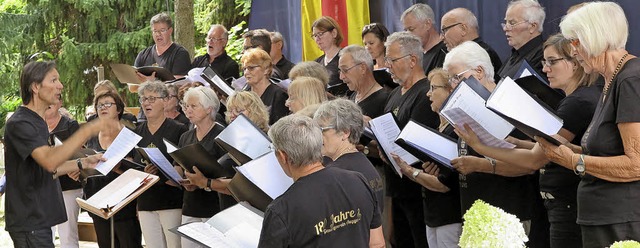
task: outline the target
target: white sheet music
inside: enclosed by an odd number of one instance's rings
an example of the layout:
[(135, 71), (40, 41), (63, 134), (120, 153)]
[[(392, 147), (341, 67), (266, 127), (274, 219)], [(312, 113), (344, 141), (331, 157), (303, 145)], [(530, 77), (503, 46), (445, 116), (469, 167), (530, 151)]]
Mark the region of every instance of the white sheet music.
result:
[(239, 247), (232, 243), (225, 240), (225, 235), (215, 228), (206, 223), (200, 222), (194, 222), (184, 225), (180, 226), (177, 230), (181, 233), (188, 236), (193, 239), (209, 247)]
[(276, 158), (274, 152), (270, 152), (261, 157), (248, 162), (240, 167), (236, 167), (238, 171), (269, 196), (274, 199), (281, 195), (293, 184), (293, 180), (285, 174), (282, 168)]
[(452, 141), (421, 126), (413, 121), (409, 121), (398, 137), (398, 139), (403, 139), (430, 151), (449, 160), (444, 162), (448, 162), (450, 166), (450, 160), (458, 157), (458, 153), (457, 144)]
[(492, 94), (486, 104), (489, 107), (505, 115), (540, 131), (548, 135), (556, 134), (562, 127), (563, 123), (561, 119), (543, 107), (537, 102), (517, 84), (514, 80), (509, 77), (505, 77)]
[(118, 163), (133, 149), (142, 138), (142, 137), (136, 134), (132, 131), (127, 128), (123, 128), (115, 139), (102, 156), (108, 160), (104, 162), (99, 162), (96, 168), (102, 175), (107, 175), (115, 166)]
[(484, 144), (488, 146), (503, 148), (511, 149), (516, 146), (502, 139), (498, 139), (490, 133), (480, 124), (476, 120), (471, 117), (465, 112), (459, 108), (449, 109), (449, 115), (461, 126), (464, 124), (468, 124), (478, 137), (480, 141)]
[(167, 153), (171, 154), (172, 153), (177, 150), (179, 149), (165, 139), (163, 139), (163, 143), (164, 143), (167, 150)]
[(231, 85), (234, 89), (239, 90), (243, 90), (247, 83), (247, 81), (245, 77), (243, 76), (239, 78), (232, 81)]
[(163, 171), (171, 180), (177, 183), (181, 183), (179, 182), (183, 179), (173, 167), (171, 163), (164, 155), (159, 148), (142, 148), (146, 153), (153, 164), (159, 167), (159, 169)]
[(264, 134), (253, 125), (247, 117), (243, 115), (239, 115), (236, 119), (227, 126), (216, 138), (220, 139), (252, 159), (255, 159), (271, 151), (271, 142), (266, 138)]
[(490, 110), (486, 108), (484, 100), (467, 85), (463, 83), (461, 83), (442, 109), (441, 114), (454, 125), (461, 126), (466, 122), (452, 118), (452, 109), (458, 108), (464, 112), (479, 124), (487, 131), (497, 139), (503, 139), (507, 137), (515, 127)]
[(400, 133), (400, 130), (395, 121), (391, 113), (387, 113), (369, 121), (371, 128), (377, 139), (378, 143), (383, 149), (397, 173), (401, 177), (403, 175), (399, 166), (392, 157), (391, 152), (397, 155), (410, 165), (419, 161), (418, 159), (399, 146), (394, 142)]
[(105, 209), (106, 208), (112, 207), (119, 203), (134, 192), (134, 191), (140, 187), (143, 180), (142, 178), (135, 178), (118, 188), (118, 190), (102, 197), (92, 197), (87, 200), (88, 203), (99, 208)]

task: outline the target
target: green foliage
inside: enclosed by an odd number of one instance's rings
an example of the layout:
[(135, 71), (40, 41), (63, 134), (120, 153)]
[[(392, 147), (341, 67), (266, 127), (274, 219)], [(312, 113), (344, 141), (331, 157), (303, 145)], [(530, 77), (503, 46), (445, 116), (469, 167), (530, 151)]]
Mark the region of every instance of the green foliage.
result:
[(0, 98), (0, 138), (4, 137), (4, 127), (6, 120), (7, 114), (10, 112), (14, 112), (17, 108), (19, 106), (23, 103), (22, 102), (21, 98), (17, 97), (13, 96), (15, 97), (4, 98)]
[(248, 31), (247, 24), (244, 20), (242, 22), (232, 27), (229, 31), (229, 41), (227, 45), (226, 50), (227, 54), (234, 60), (239, 61), (241, 57), (243, 49), (244, 40), (241, 35)]

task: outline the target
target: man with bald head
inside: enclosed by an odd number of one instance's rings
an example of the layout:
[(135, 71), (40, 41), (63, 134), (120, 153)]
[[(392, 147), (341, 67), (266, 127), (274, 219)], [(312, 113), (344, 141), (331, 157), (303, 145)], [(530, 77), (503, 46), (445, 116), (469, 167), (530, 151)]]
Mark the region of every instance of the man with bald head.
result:
[(444, 43), (441, 40), (435, 25), (434, 13), (431, 7), (426, 4), (419, 3), (412, 6), (405, 10), (401, 16), (401, 21), (403, 25), (403, 29), (419, 37), (421, 41), (423, 51), (422, 66), (426, 76), (433, 68), (442, 67), (443, 62), (446, 55)]
[(224, 79), (231, 78), (229, 77), (238, 78), (239, 76), (239, 65), (226, 53), (225, 48), (228, 42), (228, 32), (226, 28), (219, 24), (213, 24), (209, 30), (205, 39), (207, 46), (207, 53), (195, 58), (192, 64), (192, 68), (209, 66)]
[(511, 56), (505, 62), (498, 73), (501, 77), (509, 76), (513, 77), (521, 65), (522, 61), (527, 60), (532, 67), (542, 76), (546, 75), (542, 71), (542, 66), (541, 61), (543, 57), (543, 50), (542, 45), (544, 41), (541, 34), (543, 30), (543, 25), (546, 15), (543, 7), (536, 0), (514, 0), (509, 3), (502, 26), (506, 36), (508, 43), (512, 48)]
[(502, 65), (500, 58), (493, 48), (486, 43), (480, 38), (478, 30), (478, 22), (476, 17), (473, 12), (465, 8), (455, 8), (446, 13), (441, 20), (441, 37), (449, 52), (453, 49), (453, 48), (466, 41), (473, 41), (480, 45), (484, 49), (486, 50), (490, 57), (494, 70), (494, 79), (496, 83), (501, 79), (497, 72)]

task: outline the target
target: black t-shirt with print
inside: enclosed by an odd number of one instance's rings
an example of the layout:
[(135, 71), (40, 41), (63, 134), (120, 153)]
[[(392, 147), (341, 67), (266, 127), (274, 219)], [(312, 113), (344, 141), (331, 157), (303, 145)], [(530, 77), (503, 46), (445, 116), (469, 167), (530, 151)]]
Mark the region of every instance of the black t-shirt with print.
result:
[(363, 153), (359, 152), (353, 153), (348, 153), (341, 156), (336, 160), (327, 164), (326, 167), (335, 167), (347, 170), (358, 172), (362, 174), (375, 194), (378, 207), (381, 213), (383, 211), (384, 201), (383, 181), (371, 162), (367, 158)]
[(326, 168), (309, 175), (299, 178), (284, 194), (277, 198), (270, 204), (265, 212), (259, 247), (368, 247), (370, 235), (370, 230), (381, 226), (381, 216), (376, 204), (374, 193), (368, 185), (366, 179), (359, 173), (337, 168)]

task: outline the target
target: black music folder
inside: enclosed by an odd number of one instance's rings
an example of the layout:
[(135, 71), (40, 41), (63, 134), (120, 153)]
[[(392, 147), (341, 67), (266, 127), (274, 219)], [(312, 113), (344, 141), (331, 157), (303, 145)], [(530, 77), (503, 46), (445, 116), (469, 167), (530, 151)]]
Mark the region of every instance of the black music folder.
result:
[(395, 141), (395, 143), (422, 161), (434, 161), (438, 164), (447, 168), (447, 169), (454, 170), (451, 161), (458, 156), (457, 141), (454, 140), (438, 131), (431, 128), (410, 120)]
[(223, 78), (218, 75), (210, 66), (207, 66), (203, 71), (201, 75), (201, 77), (207, 81), (216, 92), (226, 97), (230, 97), (229, 96), (234, 94), (235, 90), (225, 82)]
[(266, 134), (247, 118), (244, 114), (240, 114), (237, 118), (226, 127), (215, 139), (217, 144), (229, 153), (230, 157), (239, 165), (244, 164), (271, 151), (271, 141)]
[(146, 76), (151, 76), (155, 72), (156, 78), (162, 81), (170, 81), (175, 79), (174, 75), (168, 70), (162, 67), (156, 66), (147, 66), (137, 67), (125, 64), (110, 64), (111, 67), (118, 80), (122, 83), (137, 84), (144, 83), (137, 77), (136, 72), (140, 72), (142, 74)]
[[(232, 176), (218, 163), (218, 159), (211, 154), (199, 143), (190, 144), (181, 148), (178, 148), (173, 144), (165, 139), (164, 141), (169, 154), (182, 168), (191, 173), (194, 173), (193, 166), (197, 167), (203, 174), (206, 178), (215, 178), (228, 177)], [(171, 149), (175, 147), (175, 150)], [(220, 125), (216, 123), (215, 125)]]

